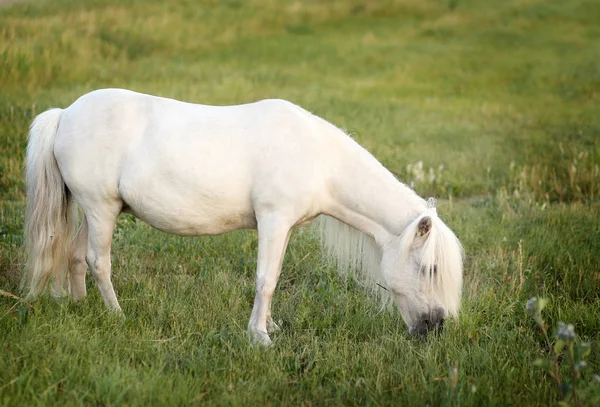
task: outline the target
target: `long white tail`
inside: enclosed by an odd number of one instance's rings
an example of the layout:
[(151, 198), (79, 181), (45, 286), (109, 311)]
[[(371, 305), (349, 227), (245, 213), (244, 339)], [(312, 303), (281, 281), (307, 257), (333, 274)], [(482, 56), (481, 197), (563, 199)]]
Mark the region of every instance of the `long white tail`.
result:
[(54, 144), (62, 109), (51, 109), (37, 116), (33, 122), (30, 130), (26, 156), (27, 210), (25, 228), (25, 242), (27, 250), (27, 268), (22, 283), (28, 290), (27, 298), (32, 299), (43, 293), (50, 281), (52, 294), (59, 296), (67, 294), (68, 285), (68, 267), (71, 244), (75, 221), (74, 206), (71, 202), (70, 194), (63, 180), (54, 155)]

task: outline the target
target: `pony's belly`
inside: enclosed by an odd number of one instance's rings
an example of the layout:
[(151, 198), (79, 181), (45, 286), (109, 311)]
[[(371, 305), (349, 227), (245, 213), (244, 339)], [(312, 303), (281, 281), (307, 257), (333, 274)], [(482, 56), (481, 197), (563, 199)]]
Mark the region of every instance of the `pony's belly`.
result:
[(177, 177), (167, 180), (152, 176), (142, 179), (124, 177), (121, 180), (119, 192), (124, 204), (124, 209), (157, 229), (170, 233), (186, 236), (220, 234), (239, 229), (256, 227), (256, 220), (249, 194), (243, 193), (240, 188), (225, 188), (226, 192), (209, 183), (194, 182)]
[(183, 236), (214, 235), (225, 233), (240, 229), (245, 229), (256, 228), (256, 220), (253, 213), (246, 211), (223, 211), (207, 210), (202, 213), (201, 209), (191, 210), (184, 208), (165, 207), (160, 205), (155, 206), (151, 208), (127, 203), (122, 212), (130, 213), (154, 227), (162, 231)]

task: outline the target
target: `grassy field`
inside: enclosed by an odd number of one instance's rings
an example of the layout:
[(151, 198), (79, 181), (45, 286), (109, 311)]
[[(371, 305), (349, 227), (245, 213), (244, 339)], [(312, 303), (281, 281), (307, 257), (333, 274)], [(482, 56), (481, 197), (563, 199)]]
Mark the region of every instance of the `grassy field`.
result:
[[(344, 128), (402, 180), (423, 196), (438, 196), (440, 216), (455, 230), (467, 251), (462, 314), (440, 334), (423, 341), (410, 337), (396, 309), (379, 312), (378, 303), (353, 281), (343, 279), (324, 259), (312, 228), (297, 229), (292, 237), (272, 309), (282, 328), (270, 350), (249, 346), (245, 330), (253, 299), (257, 238), (252, 230), (215, 237), (184, 238), (163, 234), (130, 216), (120, 216), (115, 234), (112, 257), (114, 281), (126, 318), (108, 314), (92, 280), (88, 278), (89, 299), (81, 303), (45, 297), (31, 305), (0, 295), (0, 406), (69, 405), (453, 405), (550, 405), (560, 400), (555, 381), (532, 363), (551, 356), (542, 332), (524, 308), (532, 295), (551, 300), (544, 313), (552, 340), (557, 321), (571, 322), (581, 340), (592, 344), (587, 366), (576, 382), (581, 405), (600, 405), (600, 336), (600, 4), (596, 1), (523, 0), (279, 1), (175, 1), (57, 0), (0, 5), (0, 289), (19, 295), (18, 282), (23, 266), (24, 181), (23, 162), (28, 125), (35, 115), (52, 106), (66, 107), (82, 94), (96, 88), (119, 87), (206, 104), (235, 104), (273, 97), (288, 99)], [(565, 382), (572, 376), (565, 354), (561, 356), (560, 377)]]

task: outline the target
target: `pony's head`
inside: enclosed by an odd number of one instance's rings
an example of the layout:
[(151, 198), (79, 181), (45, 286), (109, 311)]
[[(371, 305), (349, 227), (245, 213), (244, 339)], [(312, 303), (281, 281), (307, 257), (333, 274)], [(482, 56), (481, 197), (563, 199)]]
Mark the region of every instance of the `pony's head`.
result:
[(400, 236), (395, 239), (383, 250), (381, 268), (388, 289), (393, 293), (393, 297), (410, 332), (422, 335), (441, 327), (446, 317), (456, 315), (459, 311), (462, 290), (463, 252), (462, 247), (456, 236), (439, 218), (434, 207), (430, 207), (410, 223)]

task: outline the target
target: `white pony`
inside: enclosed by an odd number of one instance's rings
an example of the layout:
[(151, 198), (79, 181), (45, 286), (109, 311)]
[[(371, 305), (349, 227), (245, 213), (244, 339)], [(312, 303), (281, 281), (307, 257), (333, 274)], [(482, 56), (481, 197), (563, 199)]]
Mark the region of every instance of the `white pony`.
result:
[[(111, 280), (111, 242), (116, 219), (121, 212), (130, 213), (162, 231), (187, 236), (220, 234), (243, 228), (258, 228), (258, 253), (255, 301), (247, 329), (253, 341), (266, 345), (272, 343), (268, 333), (278, 329), (271, 316), (271, 301), (280, 273), (291, 228), (308, 223), (321, 214), (328, 215), (322, 235), (325, 247), (336, 257), (342, 271), (352, 267), (368, 280), (386, 285), (411, 332), (423, 334), (440, 326), (448, 315), (458, 314), (462, 284), (462, 249), (457, 238), (437, 215), (435, 209), (392, 175), (374, 157), (334, 125), (284, 100), (267, 100), (236, 106), (211, 106), (194, 104), (117, 89), (104, 89), (85, 94), (66, 109), (51, 109), (37, 116), (31, 127), (26, 159), (27, 199), (26, 242), (28, 250), (28, 298), (36, 298), (50, 282), (55, 295), (70, 292), (75, 301), (86, 297), (85, 274), (89, 266), (105, 303), (112, 310), (121, 310)], [(74, 201), (82, 208), (84, 219), (73, 239), (76, 216)]]

